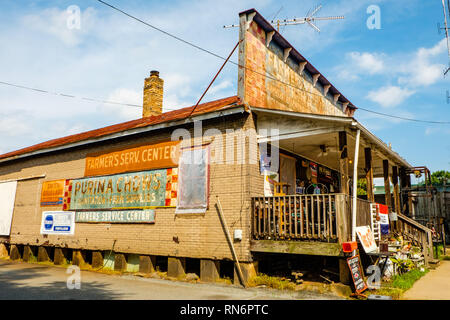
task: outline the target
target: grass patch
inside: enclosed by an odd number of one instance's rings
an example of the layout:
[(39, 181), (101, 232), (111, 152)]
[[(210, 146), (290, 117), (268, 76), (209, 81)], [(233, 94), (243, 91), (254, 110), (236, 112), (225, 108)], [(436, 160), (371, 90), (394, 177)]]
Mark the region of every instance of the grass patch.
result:
[(376, 290), (373, 294), (380, 295), (390, 296), (396, 300), (400, 299), (403, 293), (412, 287), (414, 283), (430, 271), (426, 268), (423, 272), (418, 269), (414, 269), (410, 271), (400, 275), (395, 275), (389, 282), (382, 284), (381, 288)]
[(289, 281), (283, 280), (277, 277), (270, 276), (263, 274), (258, 274), (257, 276), (250, 279), (248, 283), (249, 286), (259, 286), (264, 285), (268, 287), (280, 290), (295, 290), (296, 286), (295, 284)]
[(418, 269), (413, 269), (411, 271), (401, 275), (397, 275), (393, 277), (392, 281), (392, 285), (394, 288), (398, 288), (403, 290), (405, 291), (411, 288), (416, 281), (426, 274), (429, 270), (425, 269), (423, 272)]

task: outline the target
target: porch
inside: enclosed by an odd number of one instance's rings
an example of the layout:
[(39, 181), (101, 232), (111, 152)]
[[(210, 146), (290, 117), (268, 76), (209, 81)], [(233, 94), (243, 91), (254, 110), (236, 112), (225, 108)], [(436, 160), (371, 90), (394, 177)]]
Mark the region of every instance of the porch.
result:
[[(428, 229), (421, 226), (402, 214), (407, 200), (401, 198), (400, 186), (407, 184), (409, 176), (405, 172), (412, 166), (380, 140), (352, 118), (297, 113), (273, 110), (253, 109), (257, 116), (258, 140), (261, 153), (271, 149), (279, 151), (278, 158), (276, 189), (268, 193), (268, 188), (264, 187), (264, 195), (252, 197), (252, 229), (251, 252), (287, 253), (328, 256), (343, 256), (342, 243), (356, 240), (355, 227), (377, 225), (371, 203), (375, 205), (374, 188), (374, 178), (382, 178), (384, 182), (385, 195), (383, 203), (389, 207), (389, 212), (397, 213), (398, 221), (390, 222), (391, 231), (416, 241), (426, 252), (430, 246)], [(356, 184), (360, 179), (367, 183), (366, 194), (358, 194)], [(306, 171), (316, 170), (312, 174)], [(323, 176), (319, 173), (322, 168)]]

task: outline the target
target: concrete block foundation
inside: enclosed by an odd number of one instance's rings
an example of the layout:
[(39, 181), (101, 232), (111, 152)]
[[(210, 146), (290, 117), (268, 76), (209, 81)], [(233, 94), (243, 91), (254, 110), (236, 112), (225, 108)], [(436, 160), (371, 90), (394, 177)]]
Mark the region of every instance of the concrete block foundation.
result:
[(200, 262), (200, 280), (206, 282), (214, 282), (218, 280), (220, 276), (220, 265), (219, 261), (207, 259), (202, 259)]
[(9, 254), (8, 249), (4, 243), (0, 243), (0, 258), (5, 258), (9, 256)]
[(13, 260), (20, 260), (21, 258), (21, 254), (18, 246), (16, 245), (11, 245), (10, 250), (10, 259)]
[(95, 251), (93, 252), (92, 253), (92, 268), (97, 269), (102, 268), (103, 266), (104, 261), (103, 256), (101, 251)]
[(45, 262), (50, 261), (49, 253), (49, 249), (46, 247), (40, 247), (38, 248), (38, 252), (37, 261), (40, 262)]
[[(256, 261), (254, 262), (241, 262), (240, 265), (243, 276), (243, 280), (246, 284), (251, 278), (256, 276), (258, 271), (258, 262)], [(237, 267), (236, 263), (235, 262), (234, 273), (234, 278), (233, 283), (236, 284), (241, 284), (238, 274)]]
[(82, 266), (85, 264), (85, 254), (83, 251), (79, 250), (73, 250), (72, 257), (72, 263), (73, 265)]
[(184, 258), (172, 257), (168, 257), (168, 269), (167, 274), (169, 277), (173, 277), (177, 278), (186, 276), (186, 259)]
[(127, 263), (125, 255), (120, 253), (116, 253), (115, 255), (114, 264), (114, 271), (123, 272), (127, 270)]
[(155, 256), (145, 256), (141, 255), (139, 258), (139, 271), (140, 273), (149, 274), (155, 272), (156, 258)]
[(67, 264), (67, 249), (59, 248), (55, 248), (54, 255), (54, 264), (57, 265), (62, 265)]

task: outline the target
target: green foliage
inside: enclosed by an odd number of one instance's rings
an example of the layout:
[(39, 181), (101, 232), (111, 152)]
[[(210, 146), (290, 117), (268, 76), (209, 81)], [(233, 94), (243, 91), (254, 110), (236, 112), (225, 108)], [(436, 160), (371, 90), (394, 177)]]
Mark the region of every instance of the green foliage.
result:
[(367, 180), (363, 178), (361, 179), (359, 179), (357, 183), (357, 195), (367, 195)]
[(375, 291), (374, 294), (391, 296), (394, 300), (399, 300), (404, 292), (412, 287), (414, 283), (427, 273), (429, 270), (425, 269), (422, 272), (418, 269), (412, 269), (411, 271), (400, 274), (395, 276), (387, 283), (383, 284), (381, 288)]
[(409, 259), (404, 259), (406, 260), (394, 258), (390, 258), (390, 259), (396, 266), (399, 273), (399, 274), (403, 274), (410, 271), (414, 269), (415, 266), (413, 262)]
[(392, 285), (394, 288), (398, 288), (406, 291), (407, 290), (411, 288), (416, 281), (426, 274), (429, 270), (420, 271), (419, 269), (415, 269), (403, 274), (394, 276), (392, 280)]
[(450, 184), (450, 173), (449, 171), (441, 170), (440, 171), (436, 171), (431, 174), (431, 183), (434, 185), (443, 185), (445, 179), (447, 182), (447, 184)]
[[(438, 170), (440, 171), (436, 171), (431, 174), (431, 184), (435, 186), (439, 186), (443, 185), (445, 180), (448, 181), (445, 183), (450, 184), (450, 172), (448, 171), (442, 170)], [(418, 184), (420, 185), (425, 185), (424, 181), (423, 181)]]

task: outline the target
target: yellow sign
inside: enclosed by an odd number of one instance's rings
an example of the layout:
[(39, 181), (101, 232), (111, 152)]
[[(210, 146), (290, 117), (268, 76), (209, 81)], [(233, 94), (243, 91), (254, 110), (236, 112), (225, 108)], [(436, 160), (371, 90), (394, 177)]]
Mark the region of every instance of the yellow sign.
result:
[(143, 171), (151, 169), (157, 169), (177, 167), (180, 153), (179, 140), (151, 145), (141, 146), (139, 147), (116, 151), (104, 154), (90, 154), (86, 156), (85, 176), (91, 176), (106, 175), (136, 171)]
[(56, 180), (54, 181), (47, 181), (43, 183), (41, 195), (41, 206), (53, 206), (63, 204), (64, 190), (66, 180)]

